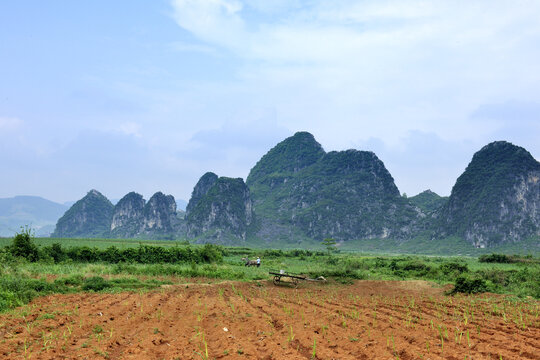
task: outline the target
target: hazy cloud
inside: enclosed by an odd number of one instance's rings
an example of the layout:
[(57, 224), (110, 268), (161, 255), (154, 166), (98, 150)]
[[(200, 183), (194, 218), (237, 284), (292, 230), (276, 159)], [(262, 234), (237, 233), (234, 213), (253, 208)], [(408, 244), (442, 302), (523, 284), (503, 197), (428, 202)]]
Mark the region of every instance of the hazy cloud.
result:
[(489, 104), (484, 104), (478, 107), (472, 114), (472, 118), (484, 121), (488, 121), (497, 120), (505, 123), (520, 124), (522, 125), (527, 124), (540, 125), (540, 102), (534, 102), (512, 101), (508, 101), (503, 103)]
[(239, 14), (243, 6), (241, 2), (233, 0), (173, 0), (172, 3), (174, 10), (174, 18), (183, 27), (187, 30), (192, 32), (203, 39), (217, 44), (229, 47), (233, 47), (238, 44), (239, 38), (245, 35), (244, 22)]
[(216, 50), (213, 47), (205, 45), (197, 44), (192, 44), (179, 41), (176, 41), (169, 44), (170, 49), (174, 51), (183, 52), (198, 52), (208, 54), (216, 54)]
[(511, 2), (504, 0), (439, 1), (411, 0), (324, 1), (320, 0), (171, 0), (164, 2), (133, 2), (129, 12), (118, 2), (74, 2), (69, 4), (36, 2), (31, 8), (19, 2), (0, 2), (0, 14), (11, 14), (3, 20), (0, 45), (7, 56), (0, 67), (0, 161), (7, 176), (0, 178), (1, 197), (32, 193), (56, 200), (75, 200), (94, 187), (117, 199), (133, 189), (148, 197), (159, 190), (187, 199), (198, 179), (207, 170), (226, 176), (245, 177), (256, 161), (278, 142), (297, 131), (310, 131), (326, 150), (371, 149), (386, 163), (400, 190), (410, 195), (428, 188), (445, 195), (476, 151), (492, 140), (509, 140), (539, 157), (540, 51), (540, 2), (533, 0)]
[(20, 127), (23, 123), (20, 119), (12, 117), (0, 117), (0, 131), (3, 132), (11, 131), (16, 129)]
[[(223, 176), (240, 177), (246, 178), (249, 171), (263, 155), (279, 142), (293, 134), (288, 130), (276, 124), (273, 110), (262, 110), (255, 119), (249, 122), (229, 122), (217, 129), (205, 130), (195, 133), (189, 142), (190, 148), (177, 154), (181, 158), (196, 161), (205, 166), (209, 171), (213, 171)], [(204, 172), (197, 175), (201, 176)]]
[(406, 192), (410, 197), (425, 190), (430, 189), (442, 196), (448, 196), (456, 180), (465, 169), (475, 152), (481, 150), (479, 146), (469, 141), (453, 141), (443, 140), (436, 134), (417, 131), (411, 131), (407, 137), (402, 138), (400, 144), (396, 146), (387, 145), (382, 139), (372, 138), (357, 145), (359, 149), (373, 151), (382, 160), (394, 179), (401, 192)]

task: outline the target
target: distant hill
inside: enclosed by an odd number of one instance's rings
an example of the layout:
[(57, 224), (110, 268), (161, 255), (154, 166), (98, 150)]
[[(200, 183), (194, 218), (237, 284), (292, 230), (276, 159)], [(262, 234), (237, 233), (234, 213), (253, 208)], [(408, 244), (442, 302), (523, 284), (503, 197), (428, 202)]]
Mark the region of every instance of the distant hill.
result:
[(183, 212), (179, 215), (176, 210), (176, 203), (173, 196), (157, 192), (146, 202), (141, 195), (134, 192), (130, 192), (117, 202), (114, 206), (106, 197), (96, 190), (90, 190), (87, 195), (72, 205), (58, 221), (52, 237), (66, 238), (70, 237), (77, 238), (157, 238), (172, 239), (185, 236), (185, 222), (183, 218)]
[(414, 196), (407, 198), (411, 203), (421, 209), (425, 213), (431, 213), (440, 210), (448, 200), (448, 197), (442, 197), (432, 191), (428, 189)]
[(16, 196), (11, 198), (4, 198), (0, 199), (0, 236), (13, 236), (15, 232), (20, 231), (21, 226), (31, 226), (35, 231), (37, 236), (48, 236), (54, 229), (56, 222), (68, 208), (64, 205), (36, 196)]
[(503, 243), (516, 242), (531, 236), (540, 236), (540, 163), (534, 159), (530, 153), (523, 148), (504, 141), (497, 141), (487, 145), (475, 154), (464, 172), (457, 180), (452, 190), (449, 200), (442, 210), (440, 218), (443, 235), (459, 235), (477, 247), (488, 247)]

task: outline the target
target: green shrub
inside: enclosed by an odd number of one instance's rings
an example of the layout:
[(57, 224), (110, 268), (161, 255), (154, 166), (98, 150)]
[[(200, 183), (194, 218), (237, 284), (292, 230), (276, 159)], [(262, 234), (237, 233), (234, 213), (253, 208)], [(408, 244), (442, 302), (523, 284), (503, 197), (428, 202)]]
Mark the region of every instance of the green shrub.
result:
[(515, 270), (505, 270), (493, 268), (489, 269), (483, 269), (476, 272), (477, 275), (484, 279), (492, 282), (497, 285), (504, 286), (508, 286), (509, 284), (512, 273), (518, 272)]
[(29, 227), (24, 227), (26, 228), (21, 228), (21, 232), (16, 234), (14, 238), (13, 237), (13, 242), (10, 248), (11, 254), (15, 257), (21, 257), (26, 259), (31, 262), (39, 260), (39, 251), (38, 247), (34, 244), (33, 239), (33, 235)]
[(70, 275), (72, 276), (61, 278), (59, 278), (54, 281), (55, 284), (60, 284), (66, 286), (80, 286), (84, 283), (84, 279), (82, 275)]
[(449, 262), (443, 264), (439, 267), (441, 271), (444, 275), (452, 275), (464, 273), (469, 271), (467, 264), (458, 262)]
[(486, 255), (482, 255), (478, 258), (479, 262), (490, 263), (509, 263), (513, 262), (511, 257), (507, 255), (503, 254), (497, 254), (493, 253), (493, 254)]
[(472, 279), (467, 277), (460, 276), (456, 280), (454, 285), (454, 289), (450, 291), (450, 294), (461, 293), (465, 293), (470, 294), (486, 292), (487, 290), (487, 286), (485, 280), (477, 278)]
[(60, 243), (55, 243), (48, 247), (44, 247), (42, 251), (45, 256), (53, 259), (55, 263), (58, 263), (64, 261), (68, 258), (66, 253), (62, 247)]

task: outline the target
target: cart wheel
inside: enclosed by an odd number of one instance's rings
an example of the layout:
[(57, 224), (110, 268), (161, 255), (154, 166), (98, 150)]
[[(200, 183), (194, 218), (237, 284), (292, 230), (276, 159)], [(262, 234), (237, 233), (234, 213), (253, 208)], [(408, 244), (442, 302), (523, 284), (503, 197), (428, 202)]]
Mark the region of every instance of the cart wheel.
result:
[(280, 281), (280, 279), (281, 277), (276, 275), (275, 277), (274, 275), (273, 281), (274, 285), (278, 285)]
[(293, 278), (293, 285), (296, 289), (298, 287), (299, 281), (297, 278)]

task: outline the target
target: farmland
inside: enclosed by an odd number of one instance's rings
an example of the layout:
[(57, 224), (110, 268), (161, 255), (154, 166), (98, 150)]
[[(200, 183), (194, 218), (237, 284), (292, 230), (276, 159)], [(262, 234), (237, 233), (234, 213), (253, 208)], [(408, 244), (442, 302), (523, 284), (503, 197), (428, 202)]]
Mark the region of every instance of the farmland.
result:
[[(15, 257), (11, 238), (0, 250), (0, 307), (0, 355), (5, 358), (38, 359), (74, 358), (175, 359), (219, 359), (223, 358), (300, 359), (536, 359), (540, 348), (540, 283), (540, 264), (536, 256), (485, 255), (481, 257), (446, 257), (326, 252), (322, 250), (282, 250), (190, 245), (185, 243), (161, 242), (69, 240), (57, 246), (48, 239), (33, 239), (35, 258)], [(323, 283), (302, 282), (299, 287), (273, 285), (268, 274), (269, 269), (283, 269), (312, 277), (323, 276), (329, 280)], [(261, 268), (245, 267), (240, 258), (262, 256)]]

